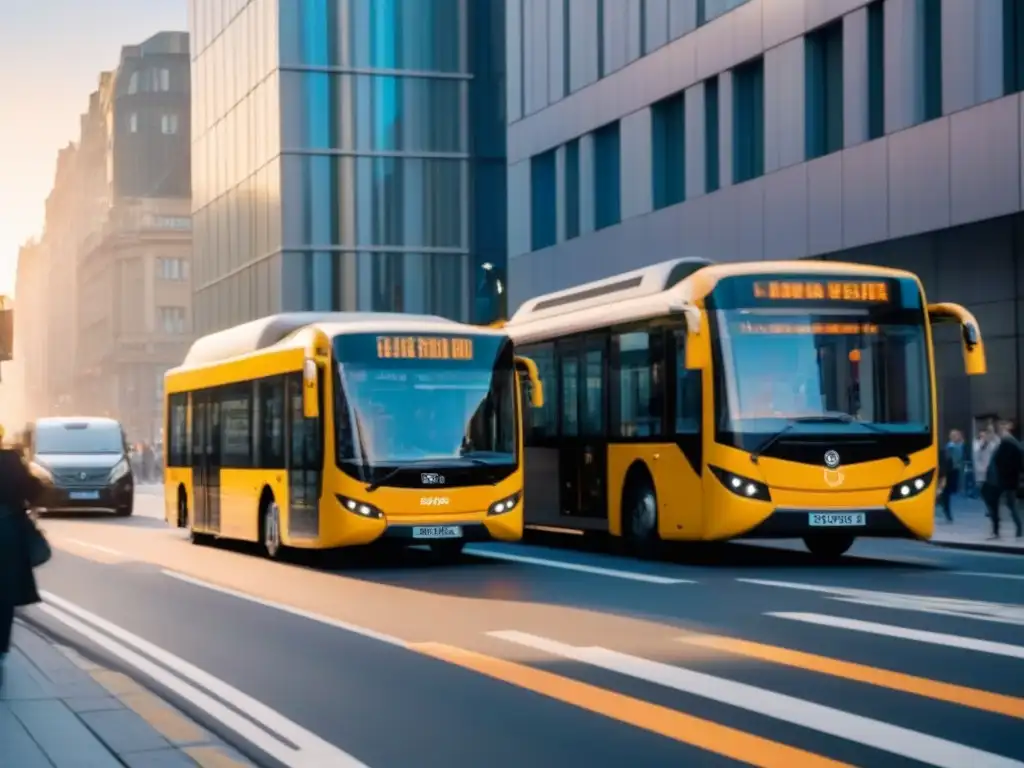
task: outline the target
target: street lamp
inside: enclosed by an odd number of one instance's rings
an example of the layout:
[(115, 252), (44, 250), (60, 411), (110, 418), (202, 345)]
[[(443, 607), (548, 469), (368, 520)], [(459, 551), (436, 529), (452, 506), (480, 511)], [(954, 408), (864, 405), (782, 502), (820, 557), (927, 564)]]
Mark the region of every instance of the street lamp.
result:
[(482, 321), (487, 324), (507, 320), (507, 294), (504, 271), (491, 262), (486, 262), (480, 265), (481, 275), (477, 290), (477, 305)]

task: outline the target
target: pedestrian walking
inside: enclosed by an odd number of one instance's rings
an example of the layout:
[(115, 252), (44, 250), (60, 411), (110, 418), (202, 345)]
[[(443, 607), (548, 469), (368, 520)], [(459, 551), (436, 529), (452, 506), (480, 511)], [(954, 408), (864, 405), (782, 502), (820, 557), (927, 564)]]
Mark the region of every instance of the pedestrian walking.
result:
[(938, 501), (944, 515), (949, 522), (953, 522), (952, 507), (952, 496), (959, 490), (964, 461), (964, 449), (962, 432), (954, 428), (949, 435), (949, 440), (940, 459), (940, 468), (941, 488)]
[[(42, 491), (42, 483), (31, 474), (20, 453), (15, 450), (0, 447), (0, 688), (3, 684), (3, 666), (10, 648), (15, 608), (39, 602), (40, 598), (36, 586), (33, 569), (50, 559), (50, 548), (29, 515), (29, 509)], [(3, 428), (0, 426), (0, 442), (3, 436)]]
[(1024, 455), (1021, 446), (1012, 433), (1012, 422), (1004, 420), (997, 423), (997, 433), (1000, 441), (991, 458), (982, 492), (982, 497), (986, 505), (992, 525), (992, 533), (989, 538), (993, 540), (1000, 538), (1000, 509), (1005, 504), (1016, 527), (1016, 538), (1024, 538), (1024, 532), (1017, 506), (1017, 496), (1020, 483)]

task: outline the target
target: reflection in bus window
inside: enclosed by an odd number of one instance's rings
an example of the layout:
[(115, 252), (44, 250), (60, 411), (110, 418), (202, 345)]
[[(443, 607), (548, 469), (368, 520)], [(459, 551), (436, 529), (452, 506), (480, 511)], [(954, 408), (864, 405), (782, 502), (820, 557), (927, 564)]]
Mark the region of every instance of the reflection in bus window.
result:
[(627, 437), (650, 437), (661, 433), (661, 419), (660, 406), (656, 395), (660, 379), (660, 366), (654, 358), (651, 347), (651, 335), (647, 332), (624, 333), (616, 337), (618, 348), (618, 369), (617, 373), (619, 393), (617, 434)]
[(686, 369), (686, 347), (687, 333), (685, 329), (678, 329), (673, 332), (676, 349), (676, 391), (675, 396), (676, 434), (691, 434), (699, 432), (700, 428), (702, 400), (701, 393), (701, 371)]

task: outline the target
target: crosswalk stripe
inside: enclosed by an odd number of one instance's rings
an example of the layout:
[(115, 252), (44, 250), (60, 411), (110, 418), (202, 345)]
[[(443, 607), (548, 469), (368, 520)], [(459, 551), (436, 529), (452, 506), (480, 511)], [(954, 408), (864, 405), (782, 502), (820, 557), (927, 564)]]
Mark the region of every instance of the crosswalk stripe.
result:
[(974, 651), (1024, 660), (1024, 647), (1003, 643), (949, 634), (919, 630), (884, 624), (821, 614), (797, 612), (770, 612), (765, 615), (779, 618), (830, 627), (850, 630)]
[(518, 631), (496, 631), (487, 634), (523, 646), (732, 706), (941, 768), (962, 768), (969, 765), (983, 765), (987, 768), (1024, 768), (1024, 763), (968, 746), (798, 698), (680, 667), (652, 661), (598, 647), (576, 647)]
[(409, 646), (414, 650), (432, 657), (577, 707), (692, 746), (761, 768), (846, 768), (846, 764), (736, 729), (542, 670), (440, 643), (420, 643)]
[(808, 653), (729, 637), (709, 635), (690, 635), (677, 638), (679, 642), (725, 652), (886, 688), (1016, 718), (1024, 719), (1024, 699), (933, 680)]

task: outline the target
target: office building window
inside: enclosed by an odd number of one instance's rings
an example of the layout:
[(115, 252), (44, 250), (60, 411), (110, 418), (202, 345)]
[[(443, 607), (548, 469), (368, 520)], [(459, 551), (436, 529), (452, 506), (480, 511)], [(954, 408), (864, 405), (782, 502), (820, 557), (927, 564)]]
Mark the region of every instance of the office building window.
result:
[(697, 8), (697, 22), (698, 26), (702, 25), (748, 2), (750, 0), (696, 0)]
[(885, 67), (884, 44), (884, 0), (876, 0), (867, 6), (867, 46), (868, 118), (868, 140), (880, 138), (885, 132)]
[(186, 311), (184, 307), (158, 307), (158, 324), (159, 328), (163, 333), (170, 334), (184, 334), (186, 331)]
[(657, 103), (652, 106), (652, 166), (653, 204), (655, 211), (681, 202), (685, 199), (685, 122), (684, 93), (680, 92)]
[(158, 80), (157, 87), (159, 91), (168, 92), (170, 89), (170, 70), (166, 68), (162, 68), (158, 70)]
[(556, 197), (557, 193), (556, 180), (556, 164), (555, 151), (551, 150), (531, 158), (531, 250), (538, 250), (556, 244), (557, 238)]
[(572, 92), (571, 79), (572, 54), (571, 13), (570, 5), (572, 0), (561, 0), (562, 4), (562, 71), (563, 87), (562, 92), (565, 98)]
[(161, 129), (163, 134), (168, 135), (174, 135), (178, 133), (179, 127), (179, 116), (174, 113), (170, 113), (161, 115)]
[(128, 94), (133, 95), (138, 92), (139, 84), (139, 74), (137, 70), (136, 72), (132, 72), (129, 78), (128, 89)]
[(720, 185), (719, 117), (719, 99), (718, 76), (705, 80), (704, 87), (705, 169), (705, 192), (710, 193), (719, 189)]
[(598, 69), (598, 77), (602, 78), (606, 75), (605, 66), (605, 54), (604, 50), (605, 44), (604, 21), (605, 15), (605, 0), (592, 0), (596, 2), (597, 47)]
[(843, 24), (841, 19), (806, 35), (805, 41), (805, 128), (806, 150), (808, 159), (822, 156), (843, 149)]
[(939, 118), (942, 114), (942, 29), (941, 0), (921, 0), (922, 17), (921, 24), (922, 42), (921, 51), (922, 59), (921, 63), (923, 98), (923, 121)]
[(188, 279), (188, 262), (180, 258), (159, 258), (157, 273), (159, 278), (163, 280), (182, 281)]
[(1004, 92), (1008, 94), (1024, 90), (1024, 0), (1003, 0), (1003, 52), (1004, 74)]
[(138, 132), (138, 114), (134, 112), (129, 114), (128, 121), (128, 126), (129, 132), (134, 134)]
[(738, 184), (763, 175), (764, 169), (764, 82), (763, 59), (759, 57), (737, 67), (733, 72), (733, 182)]
[(594, 213), (595, 229), (599, 230), (619, 223), (621, 219), (621, 199), (620, 132), (619, 123), (616, 121), (597, 130), (593, 133), (594, 167)]
[(570, 239), (580, 236), (580, 175), (579, 152), (579, 140), (575, 139), (565, 144), (565, 174), (564, 185), (566, 238)]

